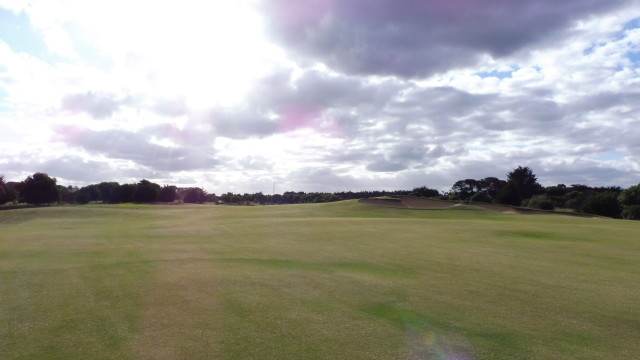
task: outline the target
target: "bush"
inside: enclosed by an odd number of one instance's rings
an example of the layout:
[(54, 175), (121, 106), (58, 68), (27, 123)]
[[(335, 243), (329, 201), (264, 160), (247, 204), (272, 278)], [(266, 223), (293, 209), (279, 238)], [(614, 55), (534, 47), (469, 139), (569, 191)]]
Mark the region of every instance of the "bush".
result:
[(582, 211), (586, 213), (616, 218), (621, 218), (622, 207), (618, 199), (618, 194), (607, 191), (608, 192), (595, 193), (585, 201)]
[(532, 197), (528, 202), (527, 207), (535, 209), (546, 210), (554, 210), (554, 206), (552, 201), (545, 195), (539, 195)]
[(622, 215), (623, 218), (629, 220), (640, 220), (640, 205), (632, 205), (630, 206), (625, 206)]
[(577, 199), (569, 199), (564, 203), (564, 207), (568, 209), (576, 210), (576, 211), (580, 210), (580, 205)]

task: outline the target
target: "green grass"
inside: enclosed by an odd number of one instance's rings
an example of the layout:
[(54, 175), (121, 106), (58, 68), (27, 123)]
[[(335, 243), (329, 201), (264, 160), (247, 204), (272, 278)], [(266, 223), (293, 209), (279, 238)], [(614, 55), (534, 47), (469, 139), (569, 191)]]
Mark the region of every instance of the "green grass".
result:
[(376, 207), (350, 201), (337, 203), (273, 206), (266, 207), (101, 205), (0, 210), (0, 359), (502, 359), (633, 359), (640, 351), (640, 265), (640, 222), (570, 217), (502, 214), (469, 206), (443, 210), (423, 210)]

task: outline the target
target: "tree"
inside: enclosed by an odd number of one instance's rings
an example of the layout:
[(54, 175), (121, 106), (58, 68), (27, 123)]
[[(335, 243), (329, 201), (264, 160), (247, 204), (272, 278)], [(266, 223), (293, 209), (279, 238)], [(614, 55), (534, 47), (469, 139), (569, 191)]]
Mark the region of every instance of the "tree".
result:
[(633, 220), (640, 220), (640, 184), (632, 186), (625, 190), (621, 192), (619, 196), (619, 200), (623, 207), (622, 216), (624, 219)]
[(506, 185), (506, 181), (493, 177), (487, 177), (479, 180), (478, 189), (479, 192), (485, 192), (492, 198), (497, 197), (500, 192), (504, 187)]
[(143, 179), (138, 183), (135, 191), (133, 195), (133, 200), (136, 202), (143, 203), (154, 202), (157, 200), (158, 194), (160, 190), (160, 186), (147, 180)]
[(120, 185), (116, 182), (102, 182), (96, 186), (99, 193), (98, 199), (104, 203), (114, 203), (115, 198), (116, 198), (115, 194), (116, 190)]
[(23, 202), (37, 205), (53, 203), (59, 201), (59, 192), (56, 183), (56, 179), (50, 177), (44, 173), (36, 173), (28, 177), (20, 184), (20, 195)]
[(501, 204), (505, 204), (517, 206), (521, 205), (522, 199), (517, 190), (516, 186), (511, 182), (507, 182), (496, 198), (496, 202)]
[(427, 188), (429, 187), (423, 186), (421, 187), (417, 187), (413, 189), (409, 195), (413, 196), (424, 197), (436, 197), (440, 196), (440, 194), (438, 190)]
[(466, 179), (464, 180), (460, 180), (455, 182), (451, 189), (451, 193), (456, 195), (460, 200), (464, 200), (472, 197), (475, 193), (479, 191), (479, 181), (472, 179)]
[(470, 198), (471, 203), (472, 202), (476, 202), (491, 203), (492, 201), (492, 197), (485, 191), (481, 191), (476, 193)]
[(91, 202), (97, 202), (100, 197), (100, 192), (97, 184), (93, 184), (81, 188), (76, 192), (75, 197), (77, 203), (81, 204), (85, 204)]
[(158, 196), (158, 201), (165, 202), (172, 202), (176, 200), (177, 196), (177, 187), (172, 185), (164, 185), (160, 190)]
[(203, 189), (195, 187), (191, 188), (189, 188), (184, 191), (184, 195), (183, 200), (186, 203), (204, 203), (206, 200), (206, 193)]
[(546, 196), (548, 195), (534, 195), (528, 202), (527, 207), (535, 209), (546, 210), (554, 210), (554, 206), (552, 201)]
[(6, 188), (5, 179), (4, 175), (0, 175), (0, 206), (8, 201), (8, 193)]
[(117, 201), (112, 201), (115, 202), (130, 203), (134, 201), (134, 195), (136, 192), (137, 184), (121, 184), (116, 190), (115, 188), (114, 200), (117, 199)]
[(616, 218), (621, 218), (622, 207), (618, 199), (618, 195), (614, 192), (608, 191), (606, 192), (601, 192), (593, 194), (588, 198), (583, 206), (582, 211), (586, 213)]
[(533, 172), (529, 167), (522, 167), (520, 166), (508, 173), (507, 180), (507, 184), (498, 196), (498, 197), (502, 203), (513, 205), (521, 205), (522, 200), (531, 198), (532, 196), (541, 193), (542, 188)]

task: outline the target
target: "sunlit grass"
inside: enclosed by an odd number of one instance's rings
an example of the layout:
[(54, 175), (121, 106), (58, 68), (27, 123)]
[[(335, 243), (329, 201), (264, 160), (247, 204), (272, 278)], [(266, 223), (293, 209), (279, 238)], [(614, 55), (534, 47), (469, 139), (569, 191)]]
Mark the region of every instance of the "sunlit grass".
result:
[(0, 359), (250, 359), (451, 359), (582, 359), (633, 358), (640, 350), (640, 313), (639, 306), (640, 250), (638, 222), (558, 216), (509, 215), (470, 207), (442, 210), (416, 210), (379, 207), (350, 202), (259, 207), (112, 205), (73, 206), (0, 211)]

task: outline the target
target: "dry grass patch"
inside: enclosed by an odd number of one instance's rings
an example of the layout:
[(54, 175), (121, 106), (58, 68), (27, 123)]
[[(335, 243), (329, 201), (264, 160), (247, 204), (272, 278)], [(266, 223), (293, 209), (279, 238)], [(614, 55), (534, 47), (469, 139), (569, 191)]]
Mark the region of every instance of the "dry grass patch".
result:
[(216, 294), (216, 272), (210, 261), (188, 260), (165, 261), (157, 268), (155, 281), (145, 298), (145, 309), (134, 344), (134, 353), (138, 359), (191, 359), (212, 359), (216, 357), (219, 328), (220, 307)]

